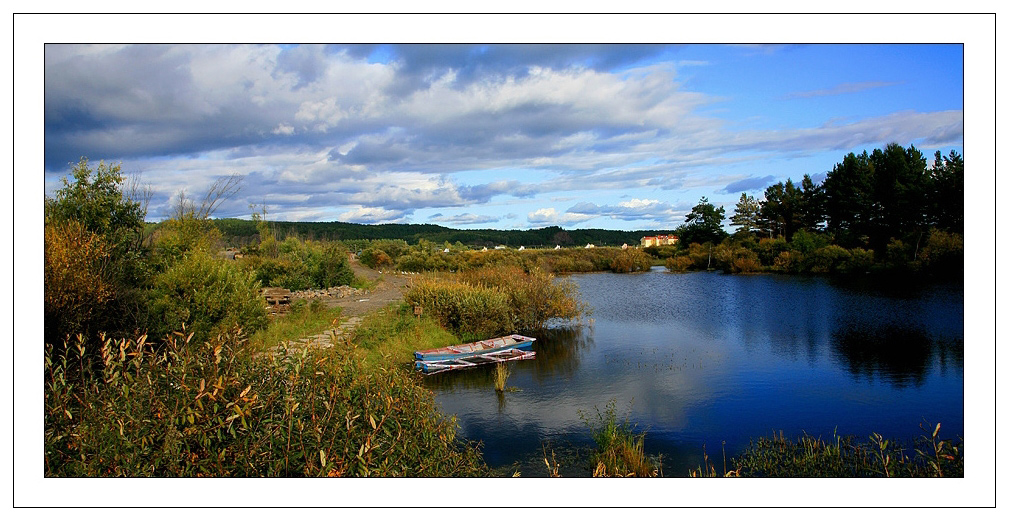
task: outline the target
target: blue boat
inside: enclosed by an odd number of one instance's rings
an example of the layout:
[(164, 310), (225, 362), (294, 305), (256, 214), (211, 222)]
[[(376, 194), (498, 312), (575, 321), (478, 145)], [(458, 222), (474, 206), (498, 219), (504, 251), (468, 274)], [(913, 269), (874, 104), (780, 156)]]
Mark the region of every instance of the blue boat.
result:
[(512, 362), (513, 361), (534, 359), (536, 355), (535, 351), (526, 350), (515, 348), (508, 348), (498, 351), (467, 355), (458, 358), (446, 360), (415, 360), (416, 369), (426, 374), (434, 374), (454, 370), (469, 368), (484, 364)]
[(415, 359), (422, 361), (442, 361), (451, 360), (478, 355), (484, 355), (511, 349), (523, 349), (529, 346), (537, 339), (516, 334), (507, 336), (452, 346), (422, 351), (415, 351)]

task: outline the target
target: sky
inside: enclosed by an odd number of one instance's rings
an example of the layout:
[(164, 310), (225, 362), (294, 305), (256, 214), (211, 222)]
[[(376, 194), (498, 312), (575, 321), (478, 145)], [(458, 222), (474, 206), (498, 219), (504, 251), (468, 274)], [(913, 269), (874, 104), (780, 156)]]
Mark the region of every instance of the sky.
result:
[(919, 148), (931, 159), (935, 151), (964, 153), (964, 47), (960, 44), (658, 45), (654, 44), (369, 44), (346, 45), (176, 44), (106, 45), (49, 44), (44, 47), (44, 162), (46, 194), (52, 195), (80, 157), (122, 164), (123, 171), (151, 187), (148, 221), (166, 219), (180, 191), (199, 198), (215, 180), (238, 173), (242, 179), (240, 191), (222, 204), (214, 217), (251, 218), (250, 205), (265, 206), (270, 220), (372, 223), (430, 223), (456, 228), (528, 229), (549, 226), (635, 230), (675, 228), (702, 196), (731, 213), (743, 192), (760, 197), (768, 185), (809, 174), (818, 182), (846, 153), (881, 148), (891, 142)]

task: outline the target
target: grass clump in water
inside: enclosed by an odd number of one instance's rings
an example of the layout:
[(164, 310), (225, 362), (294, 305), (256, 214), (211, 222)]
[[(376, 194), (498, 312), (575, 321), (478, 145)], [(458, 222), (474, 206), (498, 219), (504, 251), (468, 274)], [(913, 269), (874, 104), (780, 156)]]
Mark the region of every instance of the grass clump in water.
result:
[(495, 365), (495, 369), (493, 374), (495, 390), (500, 393), (505, 391), (508, 377), (510, 376), (510, 368), (504, 362), (500, 362)]
[(596, 418), (590, 420), (582, 415), (598, 448), (590, 461), (594, 477), (655, 477), (659, 475), (662, 462), (656, 462), (644, 454), (644, 443), (645, 433), (635, 434), (633, 428), (626, 419), (622, 421), (617, 421), (615, 401), (610, 401), (602, 412), (596, 408)]

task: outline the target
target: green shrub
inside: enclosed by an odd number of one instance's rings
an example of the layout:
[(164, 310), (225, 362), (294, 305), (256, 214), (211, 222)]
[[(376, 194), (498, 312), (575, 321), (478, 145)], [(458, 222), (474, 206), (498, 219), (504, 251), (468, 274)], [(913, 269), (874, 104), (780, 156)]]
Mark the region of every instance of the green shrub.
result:
[(308, 259), (309, 271), (312, 277), (312, 281), (316, 288), (327, 288), (337, 286), (351, 285), (354, 279), (354, 273), (350, 266), (347, 251), (336, 242), (322, 242), (320, 243), (309, 243), (309, 249), (310, 253)]
[(844, 270), (851, 258), (851, 253), (842, 247), (837, 245), (830, 245), (816, 249), (805, 258), (805, 269), (810, 272), (820, 274), (833, 273), (838, 273)]
[(761, 239), (754, 248), (762, 265), (767, 266), (772, 266), (779, 255), (783, 252), (791, 249), (784, 237), (779, 237), (774, 239), (766, 238)]
[(102, 236), (87, 230), (77, 220), (44, 226), (44, 341), (58, 346), (69, 334), (82, 333), (92, 338), (103, 325), (101, 319), (108, 303), (114, 298), (116, 289), (109, 270), (110, 247)]
[(610, 268), (613, 272), (620, 273), (626, 273), (650, 270), (651, 266), (652, 257), (643, 251), (631, 248), (618, 252), (611, 262)]
[(872, 266), (874, 262), (874, 258), (873, 251), (855, 247), (849, 251), (850, 257), (841, 267), (842, 271), (846, 273), (857, 274), (861, 274), (867, 272)]
[(798, 273), (801, 269), (804, 258), (802, 253), (795, 251), (783, 251), (774, 259), (774, 269), (788, 273)]
[(327, 288), (335, 286), (350, 285), (354, 280), (354, 273), (350, 266), (347, 252), (340, 244), (329, 241), (302, 241), (294, 237), (289, 237), (278, 244), (276, 256), (262, 255), (249, 255), (242, 260), (242, 265), (254, 272), (257, 280), (265, 287), (282, 287), (295, 291), (316, 288)]
[(206, 254), (198, 253), (184, 259), (154, 277), (150, 295), (151, 322), (149, 330), (152, 337), (157, 338), (185, 328), (194, 334), (193, 342), (199, 344), (238, 324), (249, 334), (266, 326), (267, 318), (264, 302), (259, 295), (259, 285), (252, 274), (244, 272), (237, 266), (227, 261), (217, 259)]
[(728, 273), (751, 273), (761, 271), (762, 267), (759, 261), (756, 253), (742, 246), (728, 242), (721, 244), (714, 249), (713, 256), (716, 261), (715, 265), (719, 268)]
[(412, 305), (422, 307), (424, 314), (434, 317), (441, 326), (459, 335), (478, 337), (495, 336), (513, 331), (515, 321), (506, 295), (492, 288), (476, 287), (463, 282), (432, 277), (427, 277), (414, 282), (405, 296), (405, 301)]
[(805, 256), (820, 248), (825, 247), (830, 244), (830, 236), (825, 234), (810, 232), (804, 229), (799, 229), (792, 237), (790, 244), (791, 249), (795, 250)]
[(691, 243), (687, 250), (687, 255), (691, 260), (690, 268), (695, 269), (706, 269), (710, 266), (714, 266), (713, 252), (714, 248), (712, 244), (708, 243), (703, 244)]
[(885, 262), (893, 268), (902, 268), (907, 266), (912, 259), (912, 249), (902, 241), (895, 238), (891, 238), (885, 249)]
[(361, 252), (360, 259), (361, 263), (373, 269), (379, 269), (393, 265), (392, 258), (383, 250), (376, 248), (367, 248)]
[(527, 272), (516, 266), (502, 266), (462, 272), (460, 278), (465, 282), (478, 287), (491, 288), (507, 296), (513, 319), (513, 327), (522, 331), (531, 331), (542, 329), (550, 319), (572, 320), (582, 316), (586, 311), (578, 296), (577, 286), (570, 280), (558, 281), (552, 274), (536, 269)]
[(680, 255), (682, 256), (671, 257), (667, 258), (665, 264), (668, 271), (681, 272), (685, 271), (693, 265), (693, 261), (688, 255)]
[(919, 256), (924, 266), (932, 272), (957, 276), (962, 276), (964, 265), (964, 248), (963, 235), (934, 229), (930, 233), (926, 244), (922, 249)]
[(67, 335), (80, 333), (93, 339), (98, 332), (117, 333), (142, 329), (146, 314), (145, 303), (136, 289), (147, 285), (148, 265), (144, 258), (143, 238), (146, 205), (135, 186), (127, 186), (120, 165), (101, 163), (95, 168), (89, 167), (87, 158), (81, 158), (80, 162), (71, 168), (72, 182), (64, 176), (61, 187), (52, 198), (46, 197), (44, 202), (45, 240), (45, 325), (44, 332), (45, 342), (60, 345)]
[(159, 224), (152, 236), (153, 245), (151, 254), (154, 266), (160, 271), (179, 261), (192, 252), (201, 252), (210, 254), (215, 252), (222, 235), (210, 219), (169, 219)]

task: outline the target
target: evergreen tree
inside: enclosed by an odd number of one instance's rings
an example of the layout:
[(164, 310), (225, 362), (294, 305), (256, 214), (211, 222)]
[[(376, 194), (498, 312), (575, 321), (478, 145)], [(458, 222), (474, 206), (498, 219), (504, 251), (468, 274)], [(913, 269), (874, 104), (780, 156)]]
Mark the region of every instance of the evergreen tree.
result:
[(738, 228), (737, 232), (749, 233), (755, 231), (759, 225), (759, 220), (760, 204), (753, 197), (743, 192), (740, 197), (740, 199), (736, 206), (735, 211), (730, 220), (730, 224)]
[(722, 228), (722, 222), (725, 216), (724, 207), (715, 208), (713, 204), (709, 203), (706, 197), (702, 197), (699, 202), (685, 217), (686, 224), (682, 226), (676, 232), (683, 244), (713, 242), (718, 243), (728, 235)]
[(937, 227), (949, 231), (964, 234), (964, 166), (963, 157), (955, 151), (950, 151), (949, 155), (944, 157), (940, 152), (936, 151), (933, 165), (929, 173), (931, 188), (929, 195), (929, 223)]

